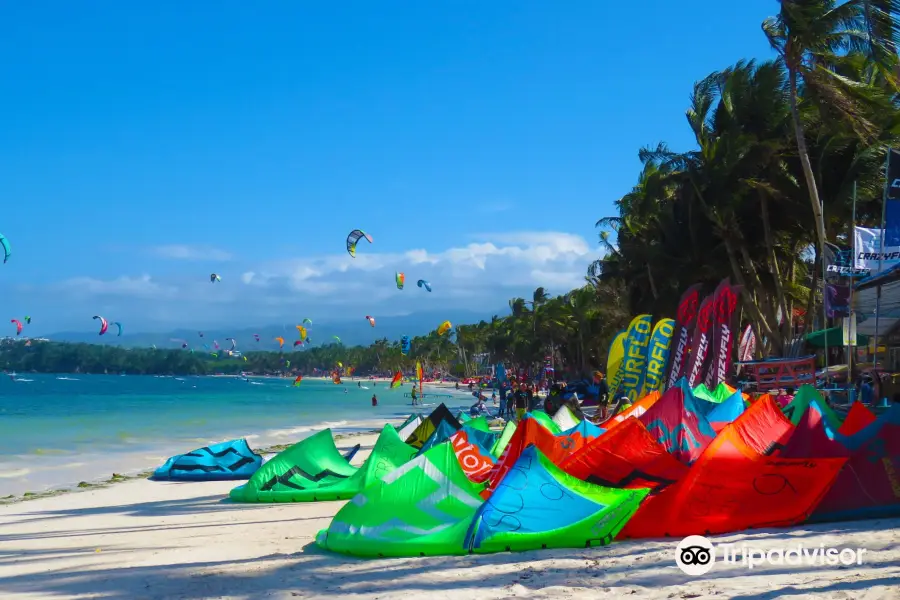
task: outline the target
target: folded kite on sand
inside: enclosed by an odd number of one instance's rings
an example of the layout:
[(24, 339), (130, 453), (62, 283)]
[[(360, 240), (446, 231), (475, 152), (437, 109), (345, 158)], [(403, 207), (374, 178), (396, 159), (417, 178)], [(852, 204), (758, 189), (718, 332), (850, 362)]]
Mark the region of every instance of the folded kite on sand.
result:
[(251, 449), (245, 439), (237, 439), (193, 450), (188, 453), (171, 457), (153, 473), (150, 479), (157, 481), (205, 481), (249, 479), (262, 464), (262, 457)]
[(263, 465), (246, 484), (239, 486), (231, 491), (230, 498), (238, 502), (302, 502), (349, 499), (368, 485), (408, 461), (417, 451), (402, 441), (393, 427), (388, 424), (383, 429), (370, 455), (361, 467), (352, 466), (337, 449), (330, 429), (326, 429), (297, 443), (277, 455)]

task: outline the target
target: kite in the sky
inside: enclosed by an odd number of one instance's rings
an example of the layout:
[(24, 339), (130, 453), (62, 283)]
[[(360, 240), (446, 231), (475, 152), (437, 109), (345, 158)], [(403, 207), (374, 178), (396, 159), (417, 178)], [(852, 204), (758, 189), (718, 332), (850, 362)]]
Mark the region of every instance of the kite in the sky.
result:
[(438, 327), (437, 332), (439, 336), (442, 335), (451, 329), (452, 325), (451, 325), (450, 321), (445, 321)]
[(117, 337), (118, 337), (122, 335), (123, 328), (121, 323), (119, 322), (114, 322), (113, 324), (117, 326), (118, 330)]
[(307, 331), (305, 327), (301, 325), (297, 325), (296, 328), (298, 331), (300, 341), (301, 340), (303, 340), (307, 339)]
[(303, 326), (304, 325), (308, 324), (311, 325), (313, 324), (312, 320), (308, 318), (304, 318), (302, 322)]
[(341, 338), (336, 335), (331, 336), (336, 340), (337, 340), (338, 344), (341, 344)]
[(32, 320), (31, 317), (26, 315), (24, 319), (25, 320), (25, 324), (30, 324)]
[(3, 260), (4, 264), (7, 262), (11, 255), (11, 247), (6, 237), (0, 234), (0, 247), (2, 247), (4, 254), (4, 258)]
[(15, 319), (11, 319), (11, 321), (10, 322), (16, 325), (16, 336), (20, 335), (23, 329), (23, 325), (22, 324), (19, 320)]
[(217, 282), (221, 282), (221, 279), (219, 275), (215, 273), (211, 273), (210, 276), (210, 282), (213, 283)]
[(275, 340), (275, 341), (279, 342), (279, 348), (283, 348), (284, 342), (284, 338), (279, 336), (279, 337), (274, 338)]
[(374, 317), (367, 315), (365, 317), (366, 319), (372, 327), (375, 327), (376, 324), (375, 319)]
[(420, 288), (424, 288), (423, 287), (429, 292), (433, 291), (432, 290), (431, 285), (428, 281), (419, 279), (416, 285)]
[(108, 326), (108, 322), (104, 317), (97, 315), (93, 316), (93, 320), (99, 320), (101, 324), (100, 330), (99, 331), (99, 335), (103, 335), (107, 332)]
[(395, 272), (395, 278), (396, 284), (398, 289), (402, 290), (404, 288), (405, 280), (405, 274), (401, 272)]
[(357, 229), (352, 231), (351, 231), (346, 240), (346, 247), (349, 254), (355, 258), (357, 244), (360, 239), (365, 238), (369, 243), (373, 243), (372, 237), (361, 230)]
[(405, 356), (409, 354), (411, 348), (411, 344), (409, 336), (404, 335), (401, 339), (401, 344), (400, 348), (401, 350), (401, 354)]

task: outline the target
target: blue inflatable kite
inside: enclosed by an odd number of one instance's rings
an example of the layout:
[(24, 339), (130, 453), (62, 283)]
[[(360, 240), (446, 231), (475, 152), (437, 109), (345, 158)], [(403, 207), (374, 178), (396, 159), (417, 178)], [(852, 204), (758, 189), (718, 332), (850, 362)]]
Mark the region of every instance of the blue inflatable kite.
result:
[(245, 439), (238, 439), (201, 448), (182, 455), (173, 456), (154, 472), (150, 479), (158, 481), (203, 481), (226, 480), (247, 480), (262, 466), (262, 457), (251, 449)]

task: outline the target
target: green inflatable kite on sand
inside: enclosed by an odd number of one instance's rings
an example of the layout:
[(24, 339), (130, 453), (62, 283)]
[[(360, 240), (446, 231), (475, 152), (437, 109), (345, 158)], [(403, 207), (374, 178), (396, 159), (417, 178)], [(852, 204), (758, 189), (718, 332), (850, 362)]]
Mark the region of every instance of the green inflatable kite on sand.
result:
[(323, 548), (342, 553), (371, 557), (379, 556), (392, 557), (465, 554), (464, 539), (472, 519), (483, 502), (479, 494), (485, 485), (472, 483), (461, 469), (452, 444), (445, 442), (433, 447), (420, 456), (388, 474), (348, 502), (335, 516), (329, 528), (318, 533), (316, 543)]
[(610, 543), (633, 514), (649, 491), (645, 489), (611, 489), (584, 482), (563, 472), (532, 445), (528, 446), (488, 500), (484, 503), (479, 494), (483, 487), (468, 480), (460, 466), (451, 443), (444, 442), (390, 473), (355, 497), (337, 513), (328, 529), (320, 531), (316, 539), (318, 546), (337, 552), (369, 557), (396, 557), (517, 551), (545, 548), (582, 548)]
[(405, 463), (415, 454), (416, 450), (403, 442), (393, 427), (388, 424), (383, 429), (370, 455), (359, 469), (351, 465), (341, 455), (335, 446), (331, 431), (327, 429), (305, 439), (280, 453), (262, 465), (246, 484), (234, 488), (230, 494), (231, 500), (238, 502), (305, 502), (349, 499), (366, 487)]

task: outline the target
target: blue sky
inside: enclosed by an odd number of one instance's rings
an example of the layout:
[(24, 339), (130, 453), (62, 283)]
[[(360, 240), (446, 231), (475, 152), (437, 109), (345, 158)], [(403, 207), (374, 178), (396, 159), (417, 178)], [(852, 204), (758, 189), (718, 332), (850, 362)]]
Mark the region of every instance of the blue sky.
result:
[[(539, 285), (561, 294), (578, 283), (599, 251), (594, 224), (637, 179), (639, 146), (665, 140), (677, 148), (690, 143), (684, 115), (692, 82), (743, 57), (770, 56), (759, 22), (778, 8), (776, 2), (650, 1), (639, 5), (595, 1), (347, 2), (338, 3), (284, 2), (170, 2), (5, 3), (0, 9), (0, 189), (4, 207), (0, 228), (14, 246), (12, 259), (0, 267), (1, 305), (10, 318), (30, 313), (36, 332), (95, 327), (90, 316), (98, 312), (129, 323), (131, 331), (241, 323), (265, 325), (299, 313), (329, 318), (412, 313), (446, 307), (484, 309), (488, 314)], [(374, 245), (362, 244), (355, 262), (345, 254), (344, 239), (354, 227), (371, 233)], [(410, 283), (402, 293), (392, 286), (394, 270), (404, 270)], [(418, 277), (432, 281), (432, 294), (413, 287)], [(210, 285), (209, 272), (221, 273), (222, 283)]]

